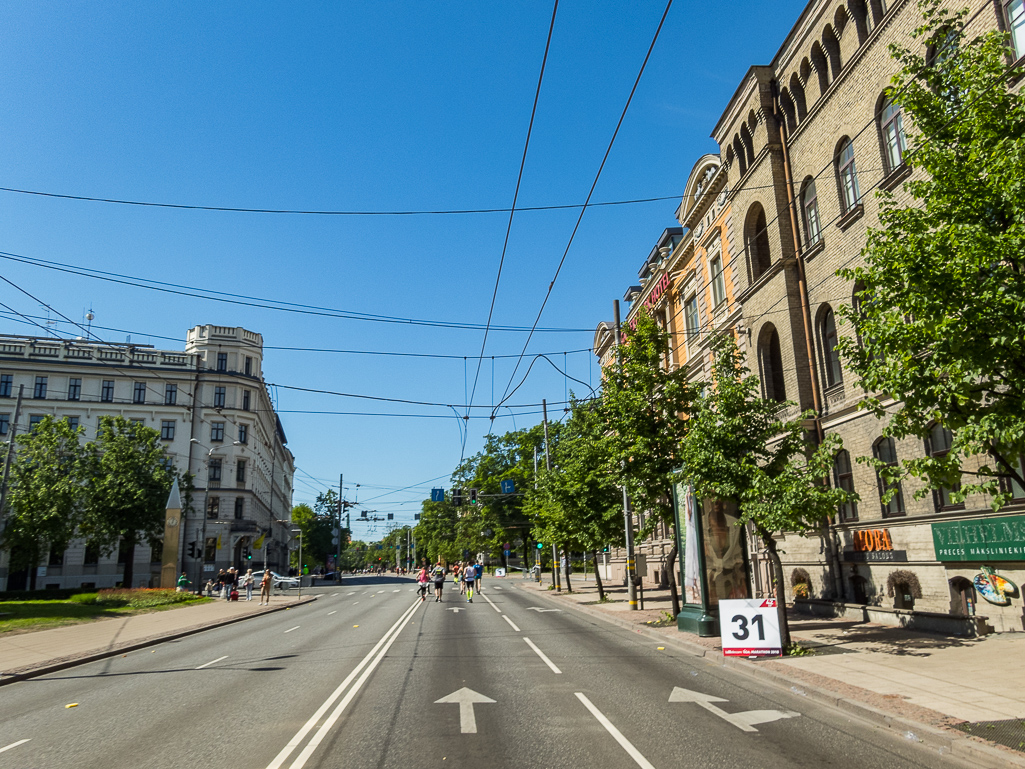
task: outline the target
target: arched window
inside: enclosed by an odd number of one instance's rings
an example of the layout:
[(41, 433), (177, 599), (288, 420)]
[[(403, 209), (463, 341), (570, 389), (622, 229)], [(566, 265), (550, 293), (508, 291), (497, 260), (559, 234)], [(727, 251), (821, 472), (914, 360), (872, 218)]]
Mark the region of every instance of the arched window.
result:
[(907, 145), (906, 135), (904, 130), (902, 109), (888, 98), (884, 97), (878, 111), (878, 123), (882, 147), (885, 173), (891, 173), (902, 165)]
[(869, 0), (869, 6), (871, 13), (873, 24), (873, 26), (877, 26), (882, 20), (886, 13), (887, 9), (885, 0)]
[(755, 157), (753, 139), (747, 124), (743, 124), (740, 129), (740, 138), (746, 151), (747, 161), (749, 165), (753, 164)]
[[(838, 453), (834, 462), (834, 480), (836, 487), (850, 493), (854, 494), (853, 472), (849, 453), (845, 450), (841, 449)], [(849, 522), (858, 520), (857, 502), (853, 500), (841, 505), (839, 509), (839, 517), (841, 522)]]
[[(798, 122), (803, 121), (807, 113), (807, 107), (805, 91), (800, 79), (796, 73), (791, 76), (790, 83), (790, 90), (796, 109)], [(807, 59), (805, 59), (802, 65), (802, 70), (807, 64)]]
[(974, 616), (976, 612), (976, 592), (973, 583), (965, 577), (958, 576), (949, 580), (951, 596), (951, 607), (954, 612), (963, 616)]
[(780, 107), (784, 115), (786, 128), (788, 133), (792, 133), (797, 127), (797, 120), (795, 104), (791, 95), (787, 88), (783, 88), (780, 92), (779, 99)]
[(839, 353), (837, 349), (837, 333), (834, 312), (827, 304), (820, 312), (819, 329), (822, 368), (826, 387), (828, 388), (842, 383), (842, 368)]
[(740, 175), (743, 176), (747, 171), (748, 164), (747, 166), (746, 152), (743, 144), (740, 139), (739, 135), (735, 135), (732, 143), (734, 152), (738, 160)]
[(870, 24), (867, 6), (865, 0), (849, 0), (848, 5), (851, 16), (854, 22), (858, 38), (859, 45), (863, 44), (867, 38), (870, 28)]
[(817, 40), (813, 45), (810, 53), (811, 63), (817, 74), (820, 95), (824, 94), (828, 88), (830, 81), (828, 67), (825, 54), (820, 44)]
[[(889, 485), (877, 471), (877, 480), (883, 517), (892, 517), (905, 515), (905, 510), (901, 485), (899, 481)], [(877, 440), (873, 446), (873, 457), (885, 465), (891, 467), (896, 467), (898, 462), (893, 438), (883, 437)], [(889, 502), (883, 501), (884, 495), (892, 489), (896, 490)]]
[(801, 195), (801, 204), (802, 218), (804, 226), (806, 247), (810, 247), (818, 243), (821, 238), (821, 226), (814, 178), (808, 177), (803, 184)]
[(835, 158), (835, 165), (842, 212), (846, 213), (855, 207), (860, 199), (860, 194), (855, 163), (853, 144), (851, 140), (845, 137), (838, 146)]
[(765, 399), (780, 402), (786, 401), (785, 385), (779, 336), (774, 326), (768, 325), (763, 330), (760, 336), (761, 340), (759, 347), (759, 362), (760, 374)]
[(842, 69), (842, 65), (839, 41), (836, 34), (831, 26), (827, 26), (823, 32), (822, 45), (828, 59), (830, 67), (831, 80), (836, 80), (839, 76)]
[[(950, 430), (935, 422), (930, 428), (928, 437), (925, 442), (925, 451), (928, 456), (938, 459), (945, 457), (951, 449), (953, 436)], [(952, 494), (960, 489), (960, 483), (955, 483), (951, 486), (941, 486), (933, 491), (934, 504), (937, 511), (962, 508), (965, 504), (952, 501)]]
[(745, 230), (745, 238), (750, 259), (753, 281), (757, 279), (768, 270), (771, 264), (771, 257), (766, 217), (761, 204), (755, 203), (749, 211), (747, 218)]

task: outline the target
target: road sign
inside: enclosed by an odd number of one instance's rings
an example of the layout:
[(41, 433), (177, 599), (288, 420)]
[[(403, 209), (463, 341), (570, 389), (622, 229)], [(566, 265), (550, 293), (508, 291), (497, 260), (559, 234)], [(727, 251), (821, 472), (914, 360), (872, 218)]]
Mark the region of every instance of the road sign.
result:
[(443, 488), (432, 488), (431, 493), (431, 502), (443, 502), (445, 501)]
[(506, 494), (511, 494), (515, 493), (515, 485), (514, 480), (509, 479), (500, 481), (501, 493)]
[(722, 647), (724, 656), (781, 656), (782, 648), (776, 599), (739, 599), (720, 600), (719, 605)]
[(505, 557), (509, 557), (511, 551), (508, 549), (504, 549), (504, 553)]

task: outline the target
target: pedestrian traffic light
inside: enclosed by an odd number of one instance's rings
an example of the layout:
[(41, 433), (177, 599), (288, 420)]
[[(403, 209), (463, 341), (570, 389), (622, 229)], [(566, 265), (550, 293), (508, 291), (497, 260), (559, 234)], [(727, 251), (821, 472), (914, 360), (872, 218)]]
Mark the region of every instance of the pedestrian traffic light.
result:
[(470, 505), (476, 505), (478, 501), (478, 488), (471, 488), (469, 493), (470, 501)]
[(463, 488), (454, 488), (452, 491), (452, 501), (455, 506), (461, 506), (463, 503)]

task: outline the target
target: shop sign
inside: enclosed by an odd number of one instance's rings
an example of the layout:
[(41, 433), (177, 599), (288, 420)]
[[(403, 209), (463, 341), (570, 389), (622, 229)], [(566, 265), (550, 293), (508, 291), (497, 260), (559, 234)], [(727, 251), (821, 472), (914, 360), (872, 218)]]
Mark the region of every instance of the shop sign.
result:
[(1000, 606), (1010, 605), (1012, 598), (1018, 596), (1018, 587), (1011, 581), (996, 573), (990, 567), (982, 566), (982, 572), (974, 577), (973, 583), (978, 593), (989, 603)]
[(931, 525), (936, 557), (940, 561), (1025, 561), (1025, 516), (1019, 516), (935, 523)]
[(888, 529), (867, 529), (853, 531), (853, 550), (844, 551), (844, 559), (848, 562), (907, 562), (907, 552), (894, 550), (892, 542)]

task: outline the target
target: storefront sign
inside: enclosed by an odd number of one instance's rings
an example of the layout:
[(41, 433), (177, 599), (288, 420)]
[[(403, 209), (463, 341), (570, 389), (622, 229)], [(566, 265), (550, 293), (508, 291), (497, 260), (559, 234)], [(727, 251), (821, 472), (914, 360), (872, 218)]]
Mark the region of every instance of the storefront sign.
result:
[(853, 538), (854, 550), (858, 552), (881, 551), (892, 551), (893, 549), (891, 538), (887, 529), (867, 529), (853, 531)]
[(996, 573), (990, 567), (982, 566), (982, 572), (974, 577), (973, 583), (978, 593), (989, 603), (1000, 606), (1010, 605), (1012, 598), (1018, 596), (1018, 587), (1011, 581)]
[(1007, 516), (1007, 517), (957, 521), (931, 524), (936, 557), (940, 561), (1025, 561), (1025, 516)]
[(862, 551), (852, 550), (846, 550), (843, 554), (844, 560), (848, 562), (908, 562), (907, 552), (903, 550)]

